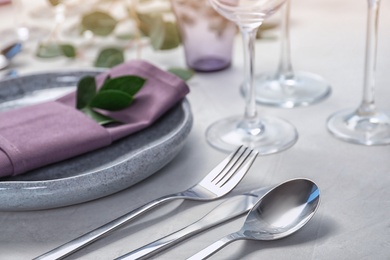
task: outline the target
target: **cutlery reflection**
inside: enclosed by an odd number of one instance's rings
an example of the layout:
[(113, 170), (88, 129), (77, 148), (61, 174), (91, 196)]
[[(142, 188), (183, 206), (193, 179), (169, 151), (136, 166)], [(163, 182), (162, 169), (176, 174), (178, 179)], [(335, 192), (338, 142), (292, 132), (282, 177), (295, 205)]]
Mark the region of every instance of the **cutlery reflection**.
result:
[(267, 192), (270, 188), (260, 188), (242, 195), (238, 195), (227, 199), (216, 207), (203, 217), (197, 221), (180, 230), (162, 238), (135, 250), (119, 257), (115, 260), (145, 259), (172, 246), (189, 237), (198, 233), (248, 212), (255, 204), (259, 198)]
[(163, 203), (176, 199), (184, 199), (205, 201), (214, 200), (223, 196), (230, 192), (243, 178), (250, 168), (257, 156), (258, 152), (241, 145), (237, 150), (232, 153), (207, 174), (202, 180), (187, 190), (159, 198), (112, 221), (73, 240), (58, 247), (34, 259), (61, 259), (94, 242), (104, 236), (116, 230), (147, 211)]

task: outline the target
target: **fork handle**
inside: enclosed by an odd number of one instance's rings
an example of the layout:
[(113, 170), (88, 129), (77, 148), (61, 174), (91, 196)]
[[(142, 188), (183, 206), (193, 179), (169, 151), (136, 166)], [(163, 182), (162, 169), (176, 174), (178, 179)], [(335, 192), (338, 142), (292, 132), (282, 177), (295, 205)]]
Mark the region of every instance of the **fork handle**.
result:
[(149, 210), (165, 202), (170, 201), (174, 199), (187, 198), (181, 194), (183, 193), (177, 193), (175, 194), (167, 195), (152, 201), (114, 220), (83, 235), (60, 246), (48, 252), (33, 259), (34, 260), (51, 260), (62, 259), (67, 256), (94, 242), (104, 236), (118, 229)]

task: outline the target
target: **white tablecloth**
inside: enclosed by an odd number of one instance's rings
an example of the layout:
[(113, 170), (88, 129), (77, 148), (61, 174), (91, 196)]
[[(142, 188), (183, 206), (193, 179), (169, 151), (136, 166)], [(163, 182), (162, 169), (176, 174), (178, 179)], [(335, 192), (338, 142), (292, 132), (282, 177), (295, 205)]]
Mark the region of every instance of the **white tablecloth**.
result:
[[(291, 18), (291, 49), (294, 68), (320, 74), (332, 85), (332, 95), (325, 101), (306, 108), (282, 109), (259, 106), (259, 113), (285, 118), (296, 126), (299, 133), (299, 141), (290, 149), (284, 152), (258, 158), (246, 177), (229, 196), (259, 187), (273, 185), (291, 178), (306, 177), (316, 182), (321, 190), (321, 205), (315, 216), (303, 229), (292, 236), (282, 240), (271, 242), (241, 241), (233, 243), (216, 254), (213, 259), (390, 259), (390, 146), (367, 147), (346, 143), (333, 138), (327, 131), (325, 125), (327, 117), (332, 113), (343, 108), (357, 107), (362, 97), (362, 90), (367, 0), (321, 0), (313, 1), (293, 0)], [(240, 36), (236, 39), (233, 63), (230, 69), (214, 73), (198, 73), (189, 83), (192, 92), (188, 95), (194, 117), (194, 126), (183, 150), (173, 161), (150, 178), (122, 192), (90, 202), (62, 208), (27, 212), (0, 212), (0, 260), (30, 259), (97, 227), (157, 197), (187, 188), (200, 179), (227, 155), (210, 147), (205, 140), (205, 130), (213, 122), (223, 117), (243, 113), (244, 102), (238, 92), (242, 77), (242, 48)], [(204, 215), (220, 202), (203, 203), (199, 202), (175, 201), (153, 210), (128, 226), (72, 255), (68, 259), (112, 259), (185, 226)], [(380, 20), (376, 82), (376, 102), (381, 109), (390, 109), (390, 1), (382, 1)], [(185, 259), (221, 237), (242, 227), (243, 217), (197, 235), (158, 255), (154, 259)], [(33, 55), (35, 45), (31, 43), (25, 52), (16, 58), (13, 67), (21, 74), (48, 70), (87, 67), (91, 66), (90, 60), (70, 61), (66, 59), (38, 60)], [(279, 55), (279, 41), (270, 38), (257, 42), (256, 64), (258, 72), (271, 71), (276, 68)], [(182, 48), (161, 52), (155, 52), (145, 47), (142, 56), (160, 67), (185, 66)], [(1, 6), (0, 11), (1, 19), (0, 30), (12, 26), (13, 16), (9, 6)], [(128, 59), (137, 57), (131, 49), (127, 54)], [(273, 30), (267, 36), (278, 36), (278, 30)]]

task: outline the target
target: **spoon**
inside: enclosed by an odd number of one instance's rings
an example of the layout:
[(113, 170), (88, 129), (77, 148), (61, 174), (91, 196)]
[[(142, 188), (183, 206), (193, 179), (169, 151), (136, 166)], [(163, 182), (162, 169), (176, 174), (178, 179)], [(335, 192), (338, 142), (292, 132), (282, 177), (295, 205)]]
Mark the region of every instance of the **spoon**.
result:
[(21, 52), (22, 48), (22, 44), (20, 42), (16, 42), (16, 43), (11, 44), (0, 51), (0, 70), (4, 69), (4, 68), (8, 67), (9, 64), (12, 58), (20, 52)]
[(312, 217), (318, 208), (320, 199), (320, 193), (316, 184), (310, 180), (306, 179), (294, 179), (285, 182), (275, 187), (265, 194), (254, 206), (247, 216), (244, 224), (240, 230), (229, 235), (217, 241), (191, 257), (187, 260), (194, 260), (205, 259), (212, 255), (233, 241), (246, 239), (255, 240), (274, 240), (283, 238), (295, 232), (305, 225)]

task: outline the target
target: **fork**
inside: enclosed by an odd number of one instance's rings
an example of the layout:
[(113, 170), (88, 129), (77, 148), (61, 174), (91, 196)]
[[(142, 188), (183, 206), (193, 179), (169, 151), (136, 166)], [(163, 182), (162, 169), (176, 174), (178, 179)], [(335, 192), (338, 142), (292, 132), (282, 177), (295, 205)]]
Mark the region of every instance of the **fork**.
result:
[(232, 153), (207, 174), (202, 180), (187, 190), (158, 198), (108, 223), (77, 238), (35, 258), (32, 260), (41, 260), (62, 259), (67, 256), (92, 243), (104, 236), (118, 229), (137, 217), (160, 204), (176, 199), (183, 199), (203, 201), (215, 200), (227, 194), (238, 184), (248, 171), (258, 154), (258, 152), (241, 145), (237, 150)]

